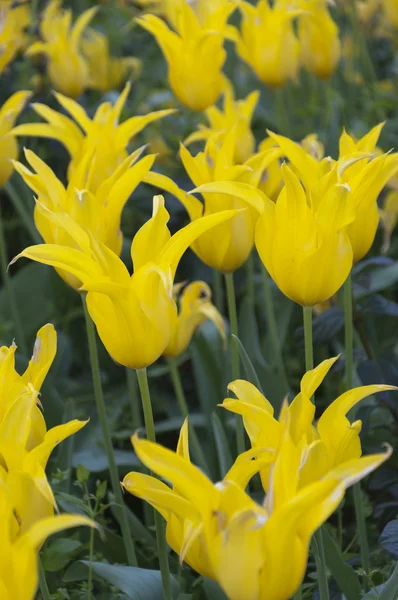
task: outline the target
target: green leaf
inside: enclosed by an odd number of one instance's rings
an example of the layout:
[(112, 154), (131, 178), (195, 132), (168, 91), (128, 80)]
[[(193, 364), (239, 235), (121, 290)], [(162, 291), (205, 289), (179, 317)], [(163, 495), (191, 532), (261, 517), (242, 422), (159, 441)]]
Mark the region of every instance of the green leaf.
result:
[(82, 545), (81, 541), (71, 538), (60, 538), (48, 542), (43, 553), (43, 564), (45, 571), (56, 572), (64, 568), (68, 564), (75, 553)]
[(394, 559), (398, 559), (398, 520), (393, 520), (386, 525), (381, 534), (380, 539), (380, 545), (389, 552), (389, 553)]
[[(92, 567), (95, 574), (120, 590), (133, 600), (163, 600), (163, 592), (160, 571), (151, 570), (128, 566), (114, 565), (97, 562), (93, 562)], [(174, 596), (178, 595), (178, 584), (175, 578), (171, 575), (171, 582)], [(86, 567), (86, 574), (88, 571), (89, 561), (78, 561)]]
[(219, 417), (216, 413), (213, 413), (211, 418), (214, 437), (215, 439), (220, 471), (221, 479), (226, 474), (232, 465), (233, 461), (227, 438), (221, 421)]
[(218, 583), (208, 578), (204, 578), (203, 585), (208, 600), (228, 600), (226, 595), (221, 588)]
[(394, 264), (381, 269), (377, 270), (371, 274), (370, 285), (355, 294), (355, 298), (358, 299), (368, 296), (371, 294), (388, 288), (395, 284), (398, 280), (398, 262)]
[(353, 568), (347, 564), (340, 550), (335, 541), (324, 526), (322, 530), (325, 553), (326, 563), (340, 589), (344, 594), (347, 600), (360, 600), (362, 588), (357, 576)]
[(384, 585), (384, 586), (379, 596), (379, 600), (398, 600), (398, 563), (397, 563), (393, 572), (391, 576)]
[(265, 368), (266, 364), (261, 349), (258, 324), (256, 319), (255, 308), (252, 300), (249, 295), (246, 295), (241, 302), (239, 313), (239, 326), (238, 330), (242, 345), (245, 347), (248, 357), (261, 368)]
[(250, 359), (242, 343), (238, 337), (232, 334), (233, 343), (235, 343), (238, 349), (239, 353), (245, 372), (247, 380), (254, 385), (262, 392), (261, 384), (256, 372)]
[[(143, 543), (154, 550), (157, 550), (157, 545), (156, 540), (147, 527), (143, 525), (139, 518), (131, 511), (127, 509), (127, 515), (130, 525), (130, 529), (134, 540)], [(111, 502), (113, 503), (110, 508), (115, 517), (119, 522), (119, 518), (117, 506), (114, 504), (115, 500), (114, 495), (109, 491), (109, 497)]]

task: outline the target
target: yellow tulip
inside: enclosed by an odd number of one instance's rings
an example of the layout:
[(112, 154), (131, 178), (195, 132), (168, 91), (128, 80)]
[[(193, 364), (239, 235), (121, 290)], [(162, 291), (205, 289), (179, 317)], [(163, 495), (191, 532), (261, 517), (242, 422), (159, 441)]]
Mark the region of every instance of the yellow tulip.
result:
[(171, 88), (181, 103), (195, 111), (202, 111), (215, 103), (225, 87), (225, 82), (222, 70), (226, 57), (226, 53), (223, 46), (227, 26), (226, 21), (235, 8), (234, 3), (221, 3), (220, 8), (211, 14), (203, 25), (192, 7), (183, 0), (179, 0), (177, 22), (174, 26), (176, 31), (171, 30), (160, 18), (154, 15), (145, 15), (136, 19), (138, 24), (150, 32), (156, 39), (168, 64), (168, 77)]
[[(87, 151), (77, 170), (73, 171), (66, 189), (51, 169), (35, 154), (29, 150), (25, 151), (26, 159), (36, 174), (20, 163), (15, 163), (15, 168), (36, 195), (39, 203), (35, 208), (35, 223), (46, 244), (54, 244), (74, 248), (75, 244), (67, 231), (57, 221), (48, 219), (47, 213), (43, 215), (43, 206), (53, 213), (62, 212), (91, 232), (94, 237), (119, 255), (122, 247), (123, 237), (120, 227), (121, 214), (126, 202), (154, 163), (155, 155), (149, 155), (139, 160), (142, 148), (128, 156), (110, 177), (105, 178), (93, 194), (90, 190), (91, 179), (97, 168), (97, 157), (96, 148)], [(80, 282), (73, 274), (57, 270), (60, 276), (72, 287), (76, 289), (80, 287)]]
[(20, 91), (15, 93), (7, 99), (0, 109), (0, 188), (8, 181), (12, 174), (13, 170), (12, 160), (18, 159), (18, 145), (15, 136), (12, 131), (16, 119), (30, 97), (32, 93), (27, 91)]
[(82, 40), (82, 51), (86, 59), (89, 73), (87, 87), (105, 92), (118, 89), (130, 74), (137, 76), (141, 70), (141, 61), (133, 57), (114, 58), (110, 54), (109, 44), (107, 36), (90, 28), (87, 37)]
[(334, 161), (329, 157), (320, 160), (315, 156), (311, 156), (298, 144), (284, 137), (270, 134), (279, 145), (295, 170), (300, 177), (307, 191), (311, 193), (313, 203), (318, 204), (322, 201), (322, 197), (337, 183), (344, 185), (350, 190), (346, 198), (349, 205), (348, 209), (352, 217), (344, 230), (350, 241), (352, 247), (354, 264), (362, 259), (372, 246), (376, 233), (379, 221), (379, 214), (377, 204), (378, 196), (386, 184), (398, 170), (398, 154), (383, 154), (375, 157), (376, 146), (383, 126), (383, 122), (369, 131), (362, 139), (356, 140), (344, 131), (340, 139), (340, 152), (338, 162)]
[[(360, 436), (362, 421), (349, 422), (346, 414), (363, 399), (371, 395), (388, 390), (397, 390), (395, 386), (375, 385), (361, 386), (345, 392), (329, 405), (315, 425), (315, 406), (311, 399), (338, 357), (324, 361), (304, 375), (301, 381), (300, 392), (288, 406), (284, 405), (277, 421), (272, 405), (254, 385), (244, 380), (233, 381), (228, 387), (238, 399), (226, 398), (222, 405), (225, 409), (243, 416), (244, 424), (253, 449), (268, 447), (278, 453), (287, 423), (290, 436), (298, 451), (301, 466), (299, 488), (309, 485), (358, 458), (362, 455)], [(261, 471), (264, 488), (268, 492), (269, 467)]]
[(25, 30), (30, 21), (30, 10), (28, 4), (19, 5), (12, 1), (2, 2), (0, 6), (1, 14), (0, 45), (1, 50), (0, 57), (0, 73), (3, 73), (7, 66), (13, 61), (17, 54), (24, 46), (26, 41)]
[[(344, 230), (353, 219), (353, 211), (348, 198), (351, 191), (347, 185), (334, 182), (325, 190), (319, 190), (311, 196), (311, 202), (295, 173), (287, 165), (282, 165), (281, 170), (285, 185), (275, 203), (265, 196), (262, 191), (246, 183), (222, 181), (203, 185), (192, 192), (227, 194), (245, 201), (258, 211), (259, 217), (256, 224), (255, 237), (256, 246), (263, 264), (282, 292), (288, 297), (302, 306), (312, 306), (325, 301), (335, 294), (345, 281), (352, 267), (353, 254), (349, 238)], [(302, 148), (305, 157), (311, 158)]]
[[(176, 357), (186, 350), (196, 330), (207, 320), (211, 320), (217, 328), (223, 340), (225, 340), (225, 330), (223, 318), (211, 301), (211, 291), (208, 285), (202, 281), (195, 281), (185, 287), (179, 299), (179, 308), (178, 317), (175, 323), (175, 328), (172, 334), (170, 341), (163, 354), (169, 357)], [(181, 284), (176, 284), (173, 291), (176, 297), (181, 287)]]
[(111, 356), (115, 361), (127, 367), (139, 369), (149, 366), (163, 353), (169, 342), (176, 325), (177, 309), (172, 293), (173, 282), (177, 266), (184, 252), (200, 235), (235, 215), (236, 211), (225, 211), (197, 220), (171, 236), (167, 226), (169, 216), (162, 196), (155, 196), (152, 218), (144, 224), (134, 237), (131, 248), (131, 254), (135, 273), (130, 275), (124, 264), (118, 256), (64, 212), (52, 212), (38, 202), (38, 209), (47, 220), (66, 230), (74, 243), (74, 247), (55, 244), (46, 244), (29, 247), (19, 254), (14, 261), (23, 256), (69, 273), (81, 282), (80, 290), (87, 293), (87, 304), (89, 313), (96, 325), (100, 338)]
[(51, 109), (46, 105), (37, 103), (33, 104), (34, 111), (45, 119), (48, 123), (30, 123), (16, 126), (12, 133), (18, 136), (29, 136), (51, 138), (56, 140), (63, 144), (71, 158), (68, 170), (68, 180), (78, 171), (88, 151), (95, 147), (95, 162), (91, 169), (89, 184), (90, 191), (94, 193), (105, 179), (113, 175), (117, 168), (121, 166), (128, 157), (126, 149), (132, 138), (140, 132), (150, 123), (175, 112), (171, 109), (152, 112), (145, 115), (132, 117), (120, 124), (120, 116), (126, 102), (131, 86), (127, 84), (113, 106), (108, 101), (100, 104), (92, 120), (80, 105), (71, 99), (61, 94), (54, 94), (61, 105), (74, 119), (70, 119), (62, 113)]
[(34, 600), (38, 583), (38, 551), (48, 536), (68, 528), (80, 526), (96, 526), (86, 517), (81, 515), (67, 514), (47, 517), (39, 520), (24, 532), (19, 529), (19, 516), (16, 507), (13, 503), (8, 490), (4, 485), (0, 484), (0, 524), (1, 550), (2, 559), (0, 563), (0, 596), (2, 600)]
[(382, 0), (382, 5), (389, 24), (398, 29), (398, 0)]
[(390, 247), (392, 234), (398, 222), (398, 191), (392, 190), (387, 195), (384, 201), (383, 207), (380, 211), (380, 217), (384, 232), (383, 253), (387, 253)]
[(336, 69), (340, 59), (341, 53), (341, 46), (338, 27), (332, 18), (327, 8), (328, 0), (303, 0), (301, 5), (304, 11), (299, 20), (298, 31), (298, 35), (300, 43), (300, 55), (302, 63), (311, 74), (321, 79), (329, 79)]
[(80, 430), (86, 422), (75, 420), (47, 430), (43, 415), (39, 407), (39, 391), (55, 356), (56, 350), (56, 333), (53, 326), (49, 324), (39, 330), (34, 347), (33, 355), (25, 372), (21, 377), (16, 371), (14, 365), (16, 345), (0, 348), (0, 376), (2, 381), (0, 419), (0, 482), (6, 485), (18, 516), (18, 520), (21, 534), (38, 520), (53, 514), (55, 503), (52, 491), (45, 474), (45, 468), (52, 450), (67, 437)]
[(236, 128), (237, 144), (235, 150), (234, 159), (236, 163), (241, 164), (251, 157), (255, 149), (255, 139), (251, 129), (251, 123), (254, 111), (259, 99), (260, 94), (257, 90), (249, 94), (246, 99), (236, 101), (234, 97), (234, 91), (232, 85), (227, 87), (224, 93), (224, 100), (223, 111), (216, 106), (209, 107), (205, 112), (209, 125), (208, 127), (199, 124), (199, 131), (192, 133), (185, 141), (185, 146), (194, 142), (209, 139), (217, 133), (220, 144), (224, 140), (226, 136), (231, 129)]
[[(204, 263), (213, 268), (225, 272), (235, 271), (245, 262), (253, 247), (255, 226), (258, 219), (258, 212), (237, 196), (231, 198), (224, 194), (204, 194), (204, 206), (196, 197), (188, 195), (167, 177), (156, 173), (148, 173), (145, 181), (176, 196), (185, 207), (191, 220), (194, 221), (204, 215), (214, 214), (227, 209), (243, 209), (234, 218), (202, 236), (193, 244), (192, 249)], [(254, 186), (258, 186), (265, 169), (280, 156), (279, 150), (271, 149), (253, 156), (242, 165), (235, 165), (234, 158), (237, 144), (236, 129), (231, 129), (219, 147), (217, 136), (210, 138), (207, 143), (204, 152), (199, 152), (194, 158), (182, 144), (180, 150), (180, 156), (187, 173), (194, 184), (202, 187), (207, 182), (225, 180), (250, 182)]]
[(31, 56), (44, 53), (48, 59), (48, 65), (47, 70), (51, 83), (56, 90), (73, 98), (78, 97), (84, 90), (88, 82), (88, 70), (86, 62), (81, 52), (81, 38), (84, 31), (93, 17), (97, 9), (93, 7), (83, 12), (72, 27), (72, 11), (62, 9), (62, 0), (51, 0), (44, 12), (40, 27), (41, 36), (43, 41), (33, 43), (27, 50), (26, 55)]
[(244, 0), (238, 4), (242, 15), (242, 22), (240, 31), (235, 33), (236, 48), (239, 55), (255, 72), (258, 78), (268, 85), (275, 87), (283, 86), (289, 80), (295, 80), (298, 75), (300, 66), (299, 61), (300, 46), (293, 29), (292, 22), (295, 17), (301, 14), (301, 10), (292, 10), (290, 0), (276, 0), (272, 7), (268, 0), (258, 0), (256, 7)]
[[(122, 485), (131, 493), (149, 502), (167, 521), (167, 541), (180, 557), (201, 574), (217, 580), (231, 600), (286, 600), (293, 595), (303, 579), (306, 567), (310, 537), (331, 514), (343, 498), (345, 489), (379, 466), (391, 454), (372, 455), (351, 460), (315, 482), (300, 488), (301, 453), (290, 435), (287, 417), (278, 452), (266, 447), (250, 450), (241, 455), (220, 483), (214, 484), (190, 462), (187, 423), (183, 425), (176, 453), (154, 443), (133, 436), (132, 441), (136, 454), (146, 467), (171, 484), (172, 488), (153, 477), (139, 473), (128, 473)], [(268, 493), (262, 506), (256, 504), (245, 492), (248, 482), (264, 466), (269, 470)], [(289, 577), (286, 577), (286, 556), (290, 557)]]

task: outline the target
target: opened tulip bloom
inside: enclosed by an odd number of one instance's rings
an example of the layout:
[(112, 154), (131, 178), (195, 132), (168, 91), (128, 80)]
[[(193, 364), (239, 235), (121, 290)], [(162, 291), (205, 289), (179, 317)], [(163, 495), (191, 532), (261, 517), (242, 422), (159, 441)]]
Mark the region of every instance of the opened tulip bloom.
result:
[[(303, 579), (307, 562), (309, 543), (312, 535), (336, 508), (343, 498), (345, 489), (372, 471), (388, 457), (389, 453), (351, 460), (343, 467), (300, 489), (301, 453), (291, 437), (287, 414), (278, 452), (266, 447), (245, 452), (240, 456), (221, 482), (214, 484), (190, 462), (186, 423), (183, 427), (176, 454), (161, 446), (134, 436), (132, 440), (136, 454), (146, 467), (170, 483), (172, 487), (150, 476), (139, 473), (129, 473), (122, 482), (127, 491), (147, 501), (159, 511), (167, 522), (167, 541), (180, 557), (201, 574), (218, 581), (230, 600), (286, 600), (293, 595)], [(262, 506), (257, 505), (244, 490), (253, 475), (264, 467), (269, 470), (268, 493)], [(286, 577), (286, 556), (290, 557), (289, 577)]]
[[(204, 215), (210, 215), (226, 209), (238, 209), (242, 210), (233, 219), (220, 225), (217, 229), (202, 236), (193, 244), (192, 249), (206, 265), (225, 273), (232, 272), (239, 268), (247, 259), (253, 247), (255, 226), (259, 216), (257, 211), (244, 201), (238, 195), (231, 197), (222, 193), (218, 194), (203, 194), (204, 205), (195, 197), (187, 194), (170, 179), (157, 173), (148, 173), (145, 181), (176, 196), (186, 208), (192, 222)], [(185, 170), (194, 184), (204, 189), (207, 182), (223, 180), (247, 182), (255, 187), (259, 185), (263, 174), (269, 165), (275, 161), (280, 154), (278, 149), (273, 148), (252, 156), (242, 165), (236, 165), (234, 158), (238, 142), (236, 129), (231, 129), (219, 146), (217, 135), (209, 138), (204, 151), (192, 156), (186, 147), (181, 145), (180, 154)]]
[(93, 29), (89, 29), (87, 37), (82, 42), (82, 50), (86, 60), (88, 69), (88, 78), (87, 87), (104, 92), (118, 89), (126, 80), (129, 74), (137, 76), (141, 69), (141, 61), (133, 56), (117, 58), (110, 55), (109, 43), (107, 36)]
[(18, 159), (18, 145), (16, 137), (12, 132), (16, 119), (30, 97), (32, 92), (25, 91), (21, 91), (15, 93), (6, 100), (0, 109), (0, 188), (8, 181), (12, 174), (13, 170), (12, 160)]
[(298, 33), (300, 44), (301, 61), (307, 70), (313, 75), (321, 79), (328, 79), (332, 76), (336, 69), (341, 55), (341, 45), (339, 37), (339, 30), (337, 25), (332, 18), (328, 9), (328, 0), (302, 0), (301, 4), (303, 13), (299, 20)]
[(85, 187), (92, 192), (96, 191), (103, 181), (115, 173), (116, 169), (121, 166), (128, 157), (127, 148), (133, 137), (140, 132), (150, 123), (176, 111), (170, 109), (152, 112), (145, 115), (132, 117), (120, 124), (120, 117), (132, 85), (127, 84), (113, 106), (110, 102), (105, 102), (99, 105), (92, 120), (87, 114), (83, 108), (75, 101), (60, 94), (54, 94), (61, 105), (73, 118), (69, 118), (62, 113), (51, 109), (46, 105), (38, 103), (33, 104), (34, 111), (48, 122), (46, 123), (30, 123), (17, 126), (11, 132), (18, 136), (30, 136), (50, 138), (61, 142), (68, 152), (71, 158), (68, 169), (68, 180), (80, 168), (89, 150), (93, 153), (95, 147), (95, 163), (91, 166), (90, 176)]
[(251, 66), (259, 79), (268, 85), (275, 87), (283, 86), (289, 80), (295, 80), (298, 75), (300, 66), (299, 61), (300, 46), (293, 29), (293, 20), (297, 15), (301, 14), (301, 10), (293, 10), (291, 0), (276, 0), (272, 7), (269, 0), (258, 0), (256, 7), (244, 0), (238, 4), (242, 15), (242, 22), (240, 31), (236, 31), (235, 37), (237, 53), (243, 60)]
[[(42, 518), (22, 533), (19, 527), (19, 514), (7, 487), (0, 484), (0, 534), (2, 542), (2, 559), (0, 563), (0, 597), (4, 600), (34, 600), (38, 583), (38, 552), (45, 540), (51, 535), (68, 528), (80, 526), (94, 526), (93, 522), (83, 515), (67, 514)], [(20, 494), (26, 493), (26, 490), (21, 489)]]
[[(51, 169), (39, 157), (29, 150), (24, 151), (27, 161), (36, 172), (32, 172), (20, 163), (15, 163), (15, 169), (34, 192), (39, 203), (35, 208), (35, 223), (46, 244), (54, 244), (74, 248), (75, 243), (63, 226), (55, 220), (50, 220), (47, 213), (43, 216), (43, 211), (38, 208), (40, 204), (53, 213), (64, 213), (80, 225), (91, 231), (92, 235), (118, 255), (120, 255), (123, 239), (120, 227), (121, 216), (124, 205), (154, 163), (155, 155), (150, 155), (140, 159), (141, 149), (128, 156), (110, 177), (105, 178), (94, 192), (90, 191), (92, 179), (98, 169), (98, 158), (95, 145), (87, 151), (77, 169), (72, 174), (66, 189)], [(74, 288), (80, 288), (80, 282), (73, 274), (57, 270), (61, 277)]]
[(144, 224), (134, 237), (130, 251), (135, 271), (131, 276), (121, 259), (110, 249), (94, 237), (90, 231), (83, 228), (64, 212), (52, 212), (38, 202), (38, 209), (49, 223), (55, 223), (66, 231), (74, 242), (75, 247), (47, 244), (31, 246), (18, 255), (15, 260), (23, 256), (55, 267), (72, 275), (81, 282), (80, 290), (87, 293), (87, 305), (89, 313), (96, 325), (99, 335), (112, 358), (124, 366), (136, 369), (145, 368), (157, 360), (169, 343), (176, 324), (177, 308), (172, 295), (173, 282), (177, 266), (184, 252), (203, 233), (236, 215), (235, 210), (225, 211), (197, 220), (171, 236), (167, 226), (169, 218), (162, 195), (154, 198), (152, 218)]
[(24, 374), (20, 376), (14, 368), (16, 345), (0, 348), (0, 374), (2, 382), (0, 421), (0, 480), (7, 488), (18, 516), (20, 531), (23, 532), (39, 519), (53, 514), (55, 505), (54, 496), (45, 474), (45, 468), (52, 450), (67, 437), (78, 431), (86, 424), (82, 421), (74, 420), (48, 430), (39, 404), (39, 391), (55, 356), (56, 350), (56, 333), (53, 326), (49, 324), (41, 328), (37, 335), (33, 355)]
[(205, 321), (210, 320), (215, 324), (223, 340), (225, 340), (225, 331), (224, 322), (222, 316), (211, 301), (211, 291), (208, 285), (202, 281), (195, 281), (186, 286), (182, 292), (179, 299), (178, 294), (181, 287), (180, 283), (174, 286), (174, 294), (178, 298), (179, 307), (178, 317), (175, 324), (175, 328), (169, 343), (163, 354), (169, 357), (176, 357), (186, 350), (195, 332)]
[(136, 20), (140, 25), (154, 35), (161, 49), (168, 64), (168, 76), (170, 85), (177, 98), (186, 106), (196, 111), (201, 111), (216, 103), (225, 85), (222, 68), (226, 59), (226, 52), (223, 47), (228, 18), (235, 8), (233, 3), (222, 3), (220, 7), (209, 16), (204, 23), (201, 23), (193, 8), (184, 0), (175, 0), (178, 5), (174, 26), (176, 31), (171, 30), (159, 17), (153, 15), (145, 15)]
[(259, 92), (255, 91), (248, 95), (246, 99), (242, 100), (235, 100), (234, 95), (233, 87), (229, 86), (224, 93), (224, 101), (222, 110), (216, 106), (209, 107), (205, 113), (210, 126), (199, 125), (199, 130), (191, 134), (184, 142), (187, 145), (197, 141), (207, 140), (218, 133), (219, 144), (223, 141), (232, 128), (236, 128), (236, 135), (237, 141), (234, 158), (237, 164), (241, 164), (251, 157), (255, 149), (255, 139), (251, 127), (252, 117), (260, 96)]
[(41, 22), (40, 31), (43, 41), (33, 43), (27, 50), (27, 55), (31, 56), (44, 53), (48, 59), (47, 73), (53, 86), (56, 90), (74, 98), (78, 97), (84, 90), (88, 82), (88, 70), (86, 62), (81, 52), (81, 38), (84, 30), (92, 19), (97, 9), (94, 7), (87, 10), (80, 15), (72, 27), (72, 14), (71, 10), (63, 10), (61, 0), (51, 0), (45, 11)]

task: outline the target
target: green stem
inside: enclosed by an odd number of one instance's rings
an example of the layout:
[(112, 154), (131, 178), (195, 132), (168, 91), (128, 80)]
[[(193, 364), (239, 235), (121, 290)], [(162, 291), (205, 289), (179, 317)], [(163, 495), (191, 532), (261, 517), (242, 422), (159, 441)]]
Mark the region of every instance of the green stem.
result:
[(294, 595), (293, 600), (302, 600), (302, 587), (301, 584)]
[(126, 368), (126, 372), (128, 393), (129, 397), (131, 401), (132, 419), (132, 429), (134, 432), (142, 427), (141, 408), (139, 399), (138, 395), (137, 380), (137, 375), (133, 369)]
[(41, 561), (39, 557), (38, 559), (39, 577), (39, 585), (40, 591), (42, 598), (42, 600), (51, 600), (51, 595), (48, 586), (46, 578), (44, 569)]
[[(353, 324), (353, 308), (352, 285), (352, 277), (350, 273), (344, 285), (344, 303), (345, 325), (345, 357), (346, 361), (345, 380), (346, 390), (351, 389), (353, 384), (353, 335), (354, 331)], [(362, 567), (366, 574), (370, 574), (370, 556), (365, 517), (363, 508), (360, 483), (353, 485), (353, 493), (359, 541), (361, 555)]]
[(95, 326), (88, 312), (85, 295), (82, 295), (82, 300), (85, 318), (87, 336), (94, 389), (97, 411), (99, 419), (108, 462), (112, 487), (118, 508), (120, 526), (125, 547), (127, 559), (130, 566), (137, 566), (137, 562), (134, 545), (130, 530), (127, 512), (127, 508), (124, 503), (119, 478), (106, 412), (101, 380), (97, 347)]
[[(172, 600), (172, 594), (166, 541), (164, 523), (160, 514), (155, 509), (155, 526), (162, 583), (164, 600)], [(156, 443), (155, 429), (146, 368), (137, 370), (138, 380), (141, 396), (146, 431), (148, 440)]]
[(289, 135), (290, 126), (289, 125), (289, 120), (286, 108), (284, 90), (283, 88), (275, 88), (274, 92), (275, 106), (276, 110), (279, 133), (283, 135)]
[[(319, 595), (321, 600), (329, 600), (329, 591), (325, 556), (323, 540), (322, 529), (320, 528), (315, 532), (312, 544), (312, 548), (315, 559), (318, 577)], [(305, 348), (305, 358), (306, 372), (314, 368), (313, 348), (312, 327), (312, 307), (303, 307), (304, 336)]]
[[(233, 273), (226, 273), (225, 277), (227, 296), (230, 325), (230, 331), (231, 335), (230, 340), (230, 346), (232, 365), (232, 375), (234, 381), (240, 378), (240, 367), (239, 350), (237, 344), (233, 341), (232, 334), (239, 338), (238, 329), (238, 324), (236, 302)], [(236, 415), (236, 431), (237, 447), (238, 455), (245, 451), (245, 443), (243, 421), (241, 416)]]
[(213, 277), (214, 297), (214, 301), (215, 305), (222, 315), (224, 311), (224, 297), (222, 281), (222, 276), (221, 272), (217, 271), (218, 270), (213, 269)]
[(281, 349), (275, 312), (271, 286), (271, 282), (270, 277), (264, 265), (262, 265), (263, 281), (263, 287), (265, 303), (265, 307), (267, 322), (273, 354), (275, 361), (278, 373), (282, 380), (286, 394), (289, 390), (289, 386)]
[(16, 300), (12, 283), (7, 270), (8, 266), (7, 249), (4, 228), (3, 217), (0, 212), (0, 258), (2, 278), (10, 311), (15, 329), (15, 333), (17, 341), (25, 355), (27, 355), (27, 347), (23, 328), (20, 319)]
[[(189, 411), (178, 368), (175, 359), (168, 357), (167, 362), (169, 371), (180, 412), (184, 419), (189, 418)], [(193, 454), (197, 462), (205, 472), (209, 473), (209, 470), (206, 459), (196, 432), (193, 426), (189, 425), (189, 434), (192, 445)]]
[(92, 596), (93, 574), (93, 568), (92, 568), (94, 552), (94, 528), (90, 529), (89, 552), (89, 561), (88, 584), (88, 600), (91, 600)]
[(39, 244), (44, 243), (40, 235), (35, 226), (34, 221), (32, 214), (27, 209), (24, 202), (18, 192), (9, 180), (4, 186), (4, 190), (5, 190), (15, 210), (19, 216), (26, 230), (29, 234), (32, 240), (35, 244)]

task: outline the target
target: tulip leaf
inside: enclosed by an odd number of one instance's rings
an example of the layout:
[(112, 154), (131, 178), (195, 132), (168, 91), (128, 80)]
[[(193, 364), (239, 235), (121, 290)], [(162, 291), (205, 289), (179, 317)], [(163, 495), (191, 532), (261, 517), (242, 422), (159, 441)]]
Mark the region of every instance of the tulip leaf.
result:
[(398, 559), (398, 520), (393, 520), (386, 525), (381, 534), (380, 539), (380, 544), (394, 559)]
[(212, 580), (204, 577), (203, 586), (206, 593), (208, 600), (227, 600), (227, 597), (219, 585), (219, 584)]
[(244, 368), (247, 380), (254, 385), (262, 392), (262, 388), (259, 379), (251, 361), (242, 343), (238, 337), (232, 334), (233, 341), (236, 345), (238, 349), (241, 360)]
[(378, 600), (398, 600), (398, 563), (397, 563), (391, 577), (387, 580), (382, 589)]
[[(161, 576), (160, 571), (152, 570), (129, 566), (115, 565), (97, 562), (93, 562), (92, 566), (94, 574), (118, 589), (133, 600), (163, 600), (163, 594)], [(64, 581), (73, 581), (80, 580), (87, 577), (89, 561), (79, 561), (70, 566), (64, 577)], [(175, 578), (171, 575), (171, 583), (174, 596), (178, 596), (178, 584)]]
[(370, 283), (365, 287), (358, 291), (355, 295), (356, 299), (359, 299), (370, 295), (375, 292), (381, 291), (390, 287), (395, 284), (398, 280), (398, 262), (396, 263), (379, 269), (372, 273), (370, 277)]
[(359, 600), (361, 597), (362, 588), (358, 578), (353, 568), (347, 564), (340, 550), (335, 541), (324, 526), (322, 530), (324, 544), (326, 563), (340, 589), (343, 593), (347, 600)]
[(220, 471), (221, 478), (223, 478), (233, 464), (233, 461), (227, 438), (224, 430), (223, 425), (219, 417), (216, 413), (212, 413), (212, 424), (214, 436), (215, 439)]

